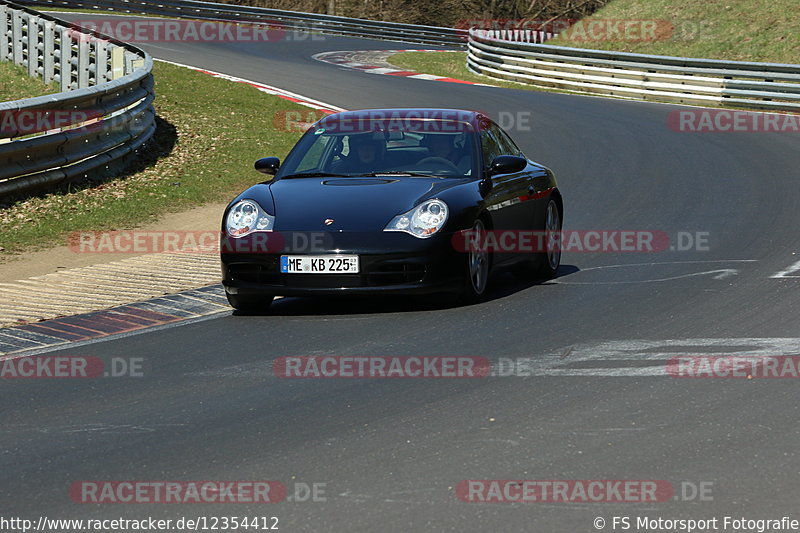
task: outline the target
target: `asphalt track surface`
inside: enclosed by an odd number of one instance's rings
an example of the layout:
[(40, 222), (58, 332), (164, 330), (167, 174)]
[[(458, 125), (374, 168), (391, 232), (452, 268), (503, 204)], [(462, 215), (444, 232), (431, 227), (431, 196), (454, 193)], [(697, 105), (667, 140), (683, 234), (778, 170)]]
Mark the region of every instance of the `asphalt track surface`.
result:
[[(772, 278), (800, 259), (797, 223), (800, 206), (798, 133), (679, 133), (667, 128), (667, 117), (674, 106), (376, 76), (314, 61), (310, 56), (321, 51), (409, 48), (413, 45), (328, 36), (275, 43), (160, 43), (144, 46), (157, 58), (189, 64), (270, 84), (349, 109), (400, 106), (481, 109), (496, 117), (503, 113), (531, 112), (533, 129), (508, 128), (527, 155), (555, 169), (565, 201), (565, 229), (708, 231), (710, 250), (649, 253), (565, 253), (559, 278), (548, 284), (520, 283), (509, 275), (498, 275), (486, 304), (451, 308), (423, 302), (288, 298), (278, 301), (267, 316), (218, 315), (207, 320), (71, 348), (50, 354), (146, 359), (146, 377), (122, 379), (5, 381), (0, 389), (0, 498), (3, 516), (78, 518), (216, 516), (278, 516), (282, 531), (595, 531), (593, 519), (603, 516), (610, 531), (612, 516), (710, 519), (730, 515), (758, 518), (800, 517), (796, 501), (800, 483), (798, 383), (791, 379), (682, 379), (654, 374), (668, 356), (756, 352), (762, 355), (790, 355), (800, 346), (800, 278)], [(541, 365), (535, 375), (478, 379), (292, 380), (273, 377), (271, 364), (278, 357), (302, 355), (470, 355), (490, 358), (528, 358)], [(271, 480), (325, 484), (326, 501), (251, 505), (102, 505), (73, 503), (66, 491), (77, 480)], [(591, 480), (667, 480), (680, 492), (681, 483), (713, 485), (711, 499), (652, 503), (464, 503), (455, 496), (454, 486), (466, 479)], [(240, 172), (249, 172), (252, 161), (242, 161)], [(273, 117), (252, 117), (270, 124)]]

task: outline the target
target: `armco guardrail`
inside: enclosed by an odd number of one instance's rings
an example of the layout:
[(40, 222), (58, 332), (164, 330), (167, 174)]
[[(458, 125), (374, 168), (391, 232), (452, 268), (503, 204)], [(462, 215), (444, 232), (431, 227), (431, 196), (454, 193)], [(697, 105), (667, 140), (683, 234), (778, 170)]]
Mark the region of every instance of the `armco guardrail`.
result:
[(94, 32), (82, 30), (56, 18), (0, 0), (0, 60), (11, 61), (27, 68), (29, 74), (59, 83), (65, 92), (20, 100), (0, 103), (0, 198), (73, 180), (123, 161), (124, 156), (138, 149), (155, 132), (155, 114), (152, 104), (154, 98), (151, 56), (140, 49)]
[(69, 0), (39, 0), (21, 2), (28, 5), (35, 4), (40, 9), (45, 6), (79, 8), (100, 13), (112, 11), (117, 13), (152, 14), (170, 17), (233, 22), (272, 24), (284, 29), (382, 39), (424, 44), (449, 45), (463, 48), (466, 44), (468, 30), (351, 18), (329, 15), (289, 11), (257, 7), (186, 0), (99, 0), (88, 2)]
[(525, 37), (513, 31), (473, 30), (469, 32), (467, 65), (470, 70), (487, 76), (530, 84), (535, 86), (631, 98), (709, 106), (723, 106), (782, 111), (800, 111), (800, 65), (742, 62), (660, 56), (563, 47), (527, 42)]

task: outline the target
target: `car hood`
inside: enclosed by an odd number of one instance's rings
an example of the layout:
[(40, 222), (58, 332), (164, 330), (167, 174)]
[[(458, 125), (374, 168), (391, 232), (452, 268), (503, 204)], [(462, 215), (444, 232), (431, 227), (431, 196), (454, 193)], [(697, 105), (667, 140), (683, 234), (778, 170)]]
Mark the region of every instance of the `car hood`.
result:
[[(407, 211), (426, 198), (436, 197), (441, 191), (469, 181), (469, 179), (393, 176), (389, 177), (290, 178), (276, 181), (269, 185), (275, 208), (276, 224), (275, 229), (281, 231), (381, 231), (393, 217)], [(324, 224), (327, 219), (334, 220), (329, 224)]]

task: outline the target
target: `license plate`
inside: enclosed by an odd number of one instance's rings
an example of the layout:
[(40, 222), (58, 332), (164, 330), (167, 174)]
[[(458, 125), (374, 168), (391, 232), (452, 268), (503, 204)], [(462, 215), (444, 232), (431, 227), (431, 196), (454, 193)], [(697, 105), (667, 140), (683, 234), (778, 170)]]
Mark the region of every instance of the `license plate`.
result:
[(300, 256), (281, 256), (280, 265), (281, 273), (325, 274), (351, 274), (359, 272), (359, 259), (357, 255), (335, 255), (313, 256), (304, 255)]

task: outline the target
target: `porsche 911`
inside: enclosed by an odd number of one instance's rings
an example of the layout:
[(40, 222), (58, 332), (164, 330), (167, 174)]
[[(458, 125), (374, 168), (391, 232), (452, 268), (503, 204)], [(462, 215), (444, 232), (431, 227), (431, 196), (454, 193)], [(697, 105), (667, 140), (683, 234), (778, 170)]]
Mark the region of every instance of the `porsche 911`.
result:
[(453, 244), (459, 233), (506, 230), (559, 233), (563, 218), (563, 202), (552, 170), (529, 159), (503, 129), (481, 112), (450, 109), (375, 109), (341, 112), (325, 116), (309, 128), (282, 162), (276, 157), (259, 158), (254, 168), (272, 178), (246, 189), (229, 204), (223, 215), (221, 256), (223, 283), (231, 307), (244, 311), (259, 311), (269, 306), (275, 296), (389, 294), (449, 294), (468, 304), (485, 297), (491, 271), (508, 268), (523, 276), (546, 279), (556, 275), (561, 255), (557, 245), (531, 253), (495, 253), (485, 247), (462, 248)]

